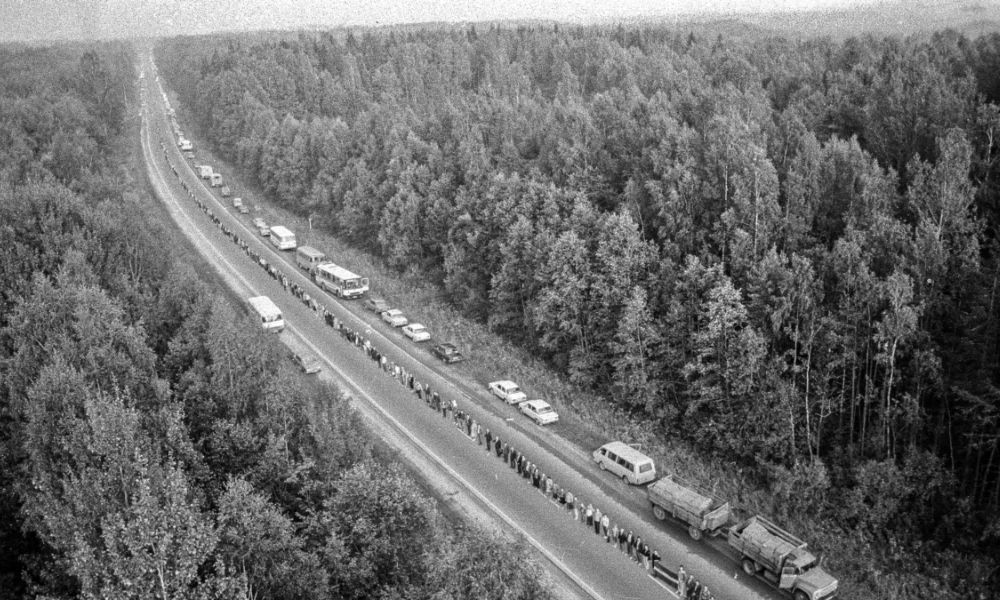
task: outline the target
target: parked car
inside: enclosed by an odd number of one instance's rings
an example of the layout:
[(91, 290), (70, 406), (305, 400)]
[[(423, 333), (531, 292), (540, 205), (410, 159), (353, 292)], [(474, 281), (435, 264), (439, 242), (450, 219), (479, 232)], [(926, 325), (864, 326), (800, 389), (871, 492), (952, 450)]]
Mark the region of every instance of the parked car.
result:
[(367, 310), (380, 314), (389, 310), (390, 308), (389, 304), (382, 298), (377, 296), (370, 296), (364, 300), (363, 307)]
[(318, 358), (310, 352), (302, 351), (297, 351), (292, 353), (293, 362), (306, 374), (313, 374), (318, 373), (321, 369), (321, 364)]
[(422, 324), (416, 323), (410, 323), (402, 328), (403, 334), (415, 342), (420, 342), (429, 340), (431, 336), (428, 330)]
[(554, 423), (559, 420), (558, 414), (554, 410), (547, 402), (539, 399), (526, 401), (519, 404), (519, 410), (529, 418), (533, 420), (539, 425), (545, 425)]
[(240, 197), (235, 197), (232, 199), (232, 203), (233, 207), (238, 209), (243, 206), (242, 198)]
[(401, 310), (397, 309), (391, 309), (381, 313), (382, 320), (394, 327), (403, 327), (409, 323), (408, 319), (403, 315)]
[(229, 186), (223, 185), (220, 191), (222, 197), (229, 197), (231, 194), (231, 190)]
[(488, 386), (491, 392), (496, 396), (509, 404), (517, 404), (527, 400), (526, 394), (513, 382), (508, 380), (502, 380), (489, 383)]
[(267, 223), (260, 217), (255, 217), (253, 223), (255, 227), (257, 227), (259, 234), (264, 237), (269, 237), (270, 229)]
[(248, 206), (246, 204), (242, 204), (238, 207), (238, 211), (242, 214), (249, 214), (250, 210)]
[(450, 343), (442, 343), (436, 345), (431, 349), (431, 353), (445, 363), (453, 363), (463, 361), (464, 357), (454, 345)]

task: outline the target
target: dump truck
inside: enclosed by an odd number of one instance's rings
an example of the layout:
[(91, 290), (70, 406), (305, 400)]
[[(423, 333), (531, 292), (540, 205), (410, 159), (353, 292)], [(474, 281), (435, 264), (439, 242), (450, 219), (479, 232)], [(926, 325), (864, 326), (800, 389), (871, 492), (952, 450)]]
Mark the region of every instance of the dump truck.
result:
[(705, 535), (715, 536), (722, 532), (731, 521), (732, 511), (729, 503), (706, 492), (672, 474), (669, 474), (647, 487), (647, 494), (654, 516), (660, 520), (665, 520), (669, 516), (687, 525), (689, 536), (698, 541)]
[(752, 576), (759, 576), (780, 589), (792, 594), (795, 600), (828, 600), (836, 596), (839, 582), (820, 566), (817, 557), (808, 551), (806, 543), (762, 516), (756, 515), (728, 528), (728, 544), (738, 551), (744, 572)]

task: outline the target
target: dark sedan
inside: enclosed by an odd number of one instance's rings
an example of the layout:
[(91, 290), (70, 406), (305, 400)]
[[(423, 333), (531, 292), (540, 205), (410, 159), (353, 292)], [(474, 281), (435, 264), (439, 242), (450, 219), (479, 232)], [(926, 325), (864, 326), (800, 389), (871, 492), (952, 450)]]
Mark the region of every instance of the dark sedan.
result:
[(446, 363), (455, 363), (464, 360), (464, 357), (454, 345), (450, 343), (443, 343), (434, 346), (431, 350), (432, 354)]

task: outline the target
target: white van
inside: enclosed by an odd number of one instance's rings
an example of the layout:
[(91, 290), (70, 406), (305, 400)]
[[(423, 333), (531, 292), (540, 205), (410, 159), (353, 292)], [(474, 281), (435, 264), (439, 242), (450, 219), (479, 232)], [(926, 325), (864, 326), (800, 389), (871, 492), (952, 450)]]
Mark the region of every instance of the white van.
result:
[(597, 462), (601, 469), (609, 471), (629, 483), (638, 485), (653, 481), (656, 477), (656, 470), (653, 460), (636, 449), (622, 442), (616, 441), (603, 445), (593, 453), (593, 459)]
[(271, 299), (265, 296), (249, 297), (248, 302), (259, 318), (264, 331), (279, 332), (284, 329), (284, 323), (280, 309), (277, 306)]
[(295, 235), (289, 230), (283, 226), (277, 225), (270, 228), (270, 240), (273, 245), (280, 250), (294, 250), (297, 246)]

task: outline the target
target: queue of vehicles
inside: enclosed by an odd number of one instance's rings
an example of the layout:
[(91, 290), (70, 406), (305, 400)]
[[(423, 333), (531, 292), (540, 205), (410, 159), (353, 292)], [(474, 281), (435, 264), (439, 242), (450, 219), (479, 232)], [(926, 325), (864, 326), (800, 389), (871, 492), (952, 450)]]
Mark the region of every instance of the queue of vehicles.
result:
[[(738, 520), (730, 503), (670, 473), (658, 479), (654, 461), (638, 449), (619, 441), (607, 443), (594, 451), (592, 457), (602, 471), (610, 472), (627, 484), (638, 485), (648, 484), (646, 492), (654, 517), (662, 522), (671, 519), (686, 527), (689, 535), (695, 540), (725, 535), (728, 546), (736, 552), (743, 570), (748, 575), (761, 578), (797, 600), (829, 600), (837, 596), (838, 582), (820, 564), (820, 560), (808, 550), (805, 542), (759, 514)], [(270, 226), (258, 216), (252, 223), (278, 250), (296, 250), (296, 265), (309, 273), (320, 287), (337, 297), (348, 299), (364, 297), (369, 290), (369, 281), (328, 260), (322, 251), (306, 246), (298, 246), (293, 232), (280, 225)], [(558, 413), (542, 399), (531, 399), (511, 380), (499, 380), (488, 383), (489, 392), (509, 405), (515, 405), (521, 413), (539, 425), (558, 423)], [(420, 323), (410, 323), (401, 310), (392, 308), (382, 297), (370, 296), (364, 300), (364, 308), (379, 315), (382, 320), (415, 342), (430, 341), (431, 333)], [(268, 297), (258, 296), (248, 300), (265, 330), (279, 332), (285, 327), (280, 310)], [(292, 350), (292, 359), (304, 373), (317, 373), (320, 369), (320, 360), (305, 348), (297, 347)], [(444, 342), (432, 346), (431, 354), (448, 364), (465, 360), (460, 351), (451, 343)], [(196, 165), (200, 177), (209, 181), (213, 188), (222, 186), (222, 177), (207, 165)], [(184, 139), (171, 109), (169, 111), (181, 151), (193, 158), (193, 144)], [(237, 196), (232, 205), (244, 215), (250, 211)], [(229, 196), (229, 187), (223, 187), (223, 196)]]

